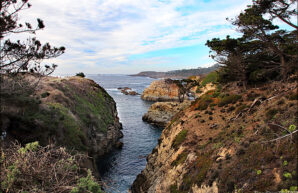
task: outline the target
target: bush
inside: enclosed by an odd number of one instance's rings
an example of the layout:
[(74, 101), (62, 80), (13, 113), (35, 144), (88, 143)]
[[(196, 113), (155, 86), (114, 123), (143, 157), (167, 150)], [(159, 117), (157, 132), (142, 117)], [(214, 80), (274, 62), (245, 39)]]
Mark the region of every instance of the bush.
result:
[(205, 86), (209, 83), (217, 83), (218, 79), (218, 73), (215, 71), (210, 73), (202, 80), (201, 85), (203, 87)]
[(213, 102), (212, 97), (212, 93), (214, 92), (209, 92), (205, 94), (196, 100), (196, 106), (195, 110), (206, 110), (208, 108), (209, 104), (211, 104)]
[(84, 177), (79, 179), (79, 184), (78, 182), (77, 187), (74, 187), (71, 192), (72, 193), (83, 193), (87, 192), (96, 193), (102, 193), (100, 185), (95, 181), (93, 176), (92, 175), (90, 170), (88, 170), (88, 174), (87, 177)]
[(171, 163), (172, 166), (176, 166), (180, 164), (184, 163), (188, 155), (188, 152), (184, 151), (183, 153), (179, 154), (176, 160)]
[(85, 158), (81, 155), (76, 154), (72, 155), (70, 154), (63, 148), (59, 148), (52, 145), (44, 147), (39, 146), (38, 142), (28, 143), (24, 148), (17, 144), (13, 144), (1, 150), (0, 167), (1, 174), (0, 179), (1, 183), (0, 192), (14, 193), (15, 192), (25, 192), (29, 193), (40, 192), (70, 192), (74, 190), (84, 190), (80, 192), (87, 192), (100, 193), (100, 185), (92, 178), (90, 170), (87, 177), (82, 173), (83, 169), (79, 167), (79, 160)]
[(239, 106), (236, 111), (236, 114), (238, 114), (244, 110), (244, 109), (248, 108), (248, 106), (244, 104), (240, 106)]
[(266, 112), (266, 116), (267, 120), (271, 120), (278, 112), (278, 110), (274, 108), (275, 109), (270, 109)]
[(183, 130), (175, 137), (172, 147), (176, 148), (180, 146), (182, 144), (186, 137), (188, 132), (188, 130)]
[(76, 76), (83, 77), (84, 79), (85, 75), (83, 72), (80, 72), (76, 74)]
[(50, 94), (49, 92), (45, 92), (41, 94), (41, 97), (44, 98), (48, 97)]
[(240, 95), (228, 95), (230, 96), (226, 96), (221, 99), (218, 105), (220, 107), (221, 107), (228, 104), (232, 103), (236, 103), (238, 100), (242, 98)]

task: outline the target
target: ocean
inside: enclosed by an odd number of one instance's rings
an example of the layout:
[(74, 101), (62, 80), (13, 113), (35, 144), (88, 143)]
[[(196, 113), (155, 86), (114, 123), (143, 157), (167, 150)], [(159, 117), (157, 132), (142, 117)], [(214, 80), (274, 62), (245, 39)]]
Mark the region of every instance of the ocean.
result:
[(136, 77), (124, 75), (87, 75), (88, 78), (92, 79), (105, 89), (114, 99), (117, 105), (118, 114), (121, 122), (123, 125), (123, 132), (124, 136), (121, 140), (124, 144), (122, 150), (116, 150), (98, 161), (98, 165), (102, 179), (105, 184), (105, 191), (108, 193), (115, 193), (119, 192), (123, 193), (127, 192), (138, 174), (146, 167), (146, 156), (151, 153), (153, 148), (157, 145), (162, 129), (153, 126), (142, 121), (142, 116), (146, 113), (152, 102), (147, 102), (142, 100), (139, 95), (135, 96), (125, 95), (121, 93), (122, 92), (116, 88), (123, 87), (128, 87), (141, 94), (145, 88), (149, 86), (154, 79), (143, 77)]

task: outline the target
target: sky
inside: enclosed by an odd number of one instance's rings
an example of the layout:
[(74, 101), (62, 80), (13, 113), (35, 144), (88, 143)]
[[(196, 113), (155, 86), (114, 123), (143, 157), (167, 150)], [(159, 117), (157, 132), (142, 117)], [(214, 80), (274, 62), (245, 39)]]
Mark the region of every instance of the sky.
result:
[(212, 66), (215, 62), (209, 57), (209, 49), (205, 44), (207, 40), (216, 37), (224, 38), (226, 35), (237, 36), (235, 29), (225, 18), (233, 18), (249, 5), (252, 0), (29, 0), (33, 7), (20, 13), (20, 21), (28, 21), (34, 24), (37, 18), (41, 18), (45, 24), (45, 29), (37, 32), (37, 38), (44, 43), (49, 41), (52, 46), (66, 46), (66, 52), (61, 56), (48, 62), (58, 64), (55, 74), (73, 74), (77, 72), (83, 72), (89, 74), (131, 74), (149, 70), (160, 71), (205, 67)]

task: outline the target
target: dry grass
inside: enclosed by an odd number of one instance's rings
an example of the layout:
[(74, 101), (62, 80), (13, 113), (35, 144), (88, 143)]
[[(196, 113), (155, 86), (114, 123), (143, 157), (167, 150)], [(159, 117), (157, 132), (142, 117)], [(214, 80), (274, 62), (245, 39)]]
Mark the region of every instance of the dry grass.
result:
[[(83, 155), (72, 155), (67, 152), (65, 148), (59, 148), (52, 145), (44, 147), (39, 146), (37, 142), (34, 142), (22, 147), (18, 144), (13, 144), (7, 147), (1, 149), (0, 169), (1, 173), (0, 177), (1, 185), (0, 192), (10, 193), (11, 192), (15, 193), (22, 192), (30, 193), (43, 192), (53, 192), (57, 193), (72, 192), (76, 192), (73, 190), (82, 190), (78, 187), (82, 179), (91, 181), (99, 187), (97, 183), (93, 181), (93, 177), (88, 175), (88, 177), (84, 179), (86, 172), (79, 167), (79, 162), (83, 157)], [(84, 192), (102, 192), (98, 187), (96, 191), (88, 191), (88, 186)]]

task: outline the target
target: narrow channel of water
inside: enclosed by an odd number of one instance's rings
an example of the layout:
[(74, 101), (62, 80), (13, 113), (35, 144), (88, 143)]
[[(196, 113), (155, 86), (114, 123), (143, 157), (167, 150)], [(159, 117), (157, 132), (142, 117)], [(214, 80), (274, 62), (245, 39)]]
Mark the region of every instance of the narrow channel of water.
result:
[(141, 100), (140, 96), (130, 96), (122, 94), (117, 88), (120, 87), (127, 87), (131, 88), (141, 94), (143, 91), (154, 79), (143, 77), (134, 77), (123, 75), (89, 75), (88, 78), (92, 79), (107, 90), (108, 93), (113, 97), (117, 104), (117, 108), (120, 120), (123, 125), (123, 132), (124, 136), (122, 140), (124, 144), (123, 149), (115, 151), (108, 155), (101, 161), (99, 166), (101, 175), (104, 181), (109, 187), (105, 191), (109, 193), (119, 192), (123, 193), (127, 192), (138, 174), (145, 168), (146, 162), (146, 156), (151, 153), (152, 149), (156, 146), (158, 138), (159, 138), (162, 130), (145, 123), (142, 120), (142, 115), (147, 112), (148, 109), (152, 103)]

